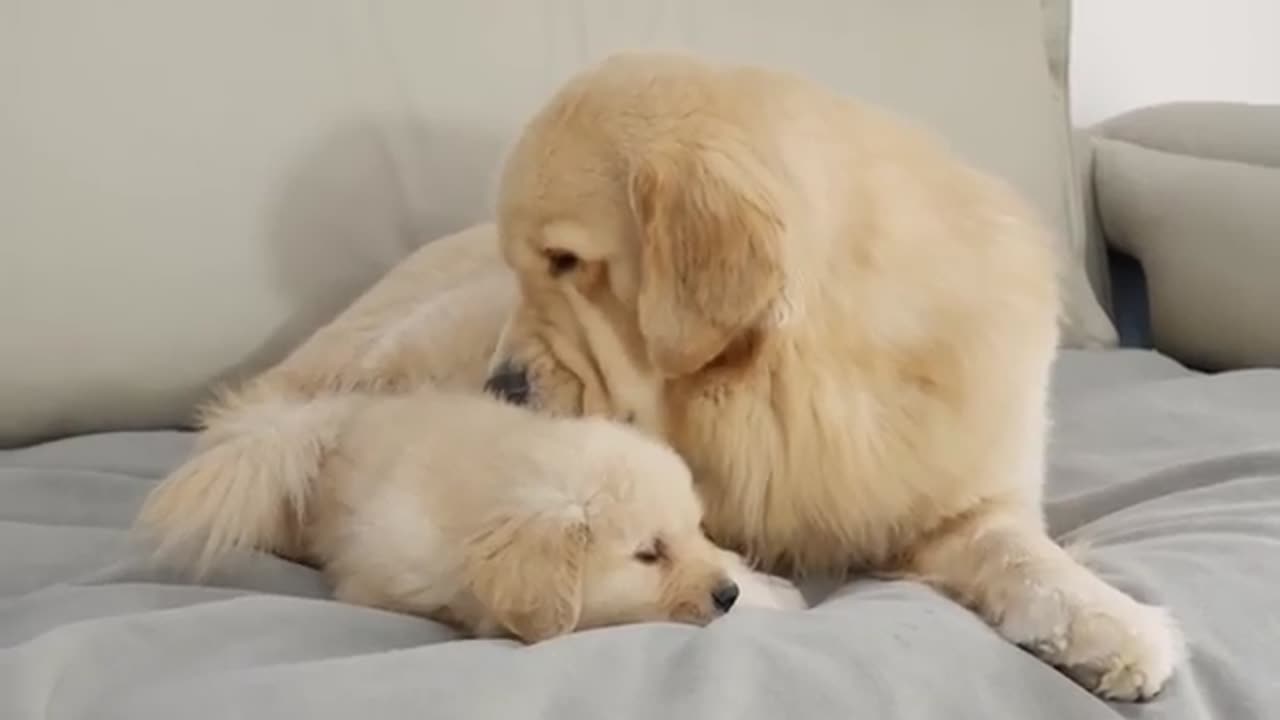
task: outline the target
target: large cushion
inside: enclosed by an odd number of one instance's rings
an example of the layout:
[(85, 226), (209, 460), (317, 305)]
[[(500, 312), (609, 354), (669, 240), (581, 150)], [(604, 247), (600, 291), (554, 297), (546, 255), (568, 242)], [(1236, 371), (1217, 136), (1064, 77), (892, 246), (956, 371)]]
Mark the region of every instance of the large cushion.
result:
[(1106, 240), (1097, 212), (1096, 199), (1093, 189), (1094, 157), (1095, 151), (1093, 134), (1085, 129), (1075, 129), (1073, 133), (1073, 141), (1075, 168), (1082, 205), (1084, 234), (1084, 244), (1080, 251), (1088, 279), (1100, 303), (1110, 314), (1114, 314), (1111, 280), (1111, 271)]
[(1141, 262), (1147, 281), (1152, 340), (1158, 349), (1188, 364), (1208, 369), (1280, 365), (1280, 337), (1276, 316), (1280, 303), (1280, 107), (1201, 103), (1180, 103), (1146, 108), (1117, 118), (1099, 128), (1094, 157), (1094, 178), (1099, 217), (1109, 242)]
[(1016, 184), (1059, 232), (1069, 298), (1067, 344), (1108, 344), (1115, 337), (1081, 270), (1082, 231), (1071, 167), (1065, 106), (1066, 2), (1027, 0), (915, 3), (886, 0), (807, 0), (743, 4), (730, 0), (583, 3), (569, 0), (432, 3), (413, 0), (223, 0), (219, 2), (0, 0), (0, 158), (0, 324), (0, 445), (74, 432), (183, 425), (211, 383), (260, 370), (293, 346), (422, 241), (487, 218), (494, 167), (521, 122), (571, 71), (615, 49), (640, 46), (681, 47), (795, 68), (846, 92), (886, 104), (946, 135), (965, 157)]
[(1108, 119), (1091, 130), (1095, 134), (1157, 150), (1195, 157), (1280, 168), (1280, 105), (1272, 104), (1214, 101), (1184, 101), (1163, 103), (1135, 109)]

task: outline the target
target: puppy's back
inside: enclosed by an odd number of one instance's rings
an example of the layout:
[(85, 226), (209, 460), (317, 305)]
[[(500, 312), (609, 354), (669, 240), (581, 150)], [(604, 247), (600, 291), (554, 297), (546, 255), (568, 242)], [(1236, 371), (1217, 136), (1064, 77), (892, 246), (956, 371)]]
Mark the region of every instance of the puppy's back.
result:
[(664, 457), (671, 452), (631, 430), (600, 419), (555, 419), (484, 396), (428, 388), (405, 396), (367, 396), (354, 410), (325, 466), (310, 528), (309, 546), (334, 583), (336, 595), (344, 601), (431, 616), (440, 612), (474, 627), (486, 618), (466, 582), (466, 547), (497, 519), (565, 513), (573, 509), (580, 513), (618, 474), (607, 470), (620, 461), (648, 467), (654, 454)]
[(371, 395), (362, 397), (342, 428), (337, 445), (325, 462), (308, 526), (308, 547), (334, 583), (336, 596), (348, 602), (423, 615), (442, 608), (457, 610), (470, 606), (462, 570), (464, 544), (500, 498), (504, 487), (520, 469), (508, 461), (514, 454), (494, 444), (502, 437), (530, 438), (527, 412), (485, 397), (425, 387), (405, 395)]
[[(520, 503), (565, 502), (591, 489), (581, 486), (586, 473), (584, 453), (595, 421), (555, 419), (498, 401), (486, 395), (426, 387), (409, 394), (367, 396), (350, 415), (323, 469), (313, 521), (313, 541), (322, 559), (335, 553), (356, 513), (367, 516), (360, 522), (386, 525), (387, 518), (405, 516), (405, 522), (431, 522), (458, 543), (492, 515)], [(397, 511), (380, 516), (370, 516), (366, 508), (375, 503)]]
[(476, 394), (428, 387), (403, 395), (378, 395), (365, 397), (348, 419), (340, 435), (337, 449), (326, 464), (325, 480), (329, 489), (348, 506), (355, 506), (374, 489), (390, 484), (421, 498), (443, 495), (448, 503), (458, 497), (490, 491), (503, 480), (499, 465), (511, 455), (511, 444), (533, 445), (538, 433), (538, 423), (533, 422), (528, 411)]

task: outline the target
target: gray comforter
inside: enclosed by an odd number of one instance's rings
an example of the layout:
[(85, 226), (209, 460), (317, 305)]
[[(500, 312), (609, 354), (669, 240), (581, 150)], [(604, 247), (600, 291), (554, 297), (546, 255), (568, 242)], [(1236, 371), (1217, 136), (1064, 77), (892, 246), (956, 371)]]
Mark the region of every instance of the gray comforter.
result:
[(1280, 718), (1280, 371), (1237, 372), (1213, 377), (1194, 375), (1153, 354), (1067, 352), (1058, 366), (1049, 515), (1059, 537), (1090, 541), (1092, 565), (1136, 596), (1172, 605), (1189, 635), (1192, 657), (1159, 700), (1147, 706), (1106, 705), (1013, 646), (959, 608), (912, 583), (861, 582), (838, 590), (804, 613), (735, 612), (704, 630), (656, 624), (588, 632), (529, 648), (499, 641), (463, 641), (428, 621), (333, 603), (314, 572), (262, 556), (200, 588), (141, 566), (123, 533), (145, 491), (189, 450), (190, 436), (159, 432), (87, 436), (0, 454), (0, 718), (123, 719), (273, 718), (701, 719), (853, 718), (919, 720), (1082, 720), (1113, 717), (1251, 719)]

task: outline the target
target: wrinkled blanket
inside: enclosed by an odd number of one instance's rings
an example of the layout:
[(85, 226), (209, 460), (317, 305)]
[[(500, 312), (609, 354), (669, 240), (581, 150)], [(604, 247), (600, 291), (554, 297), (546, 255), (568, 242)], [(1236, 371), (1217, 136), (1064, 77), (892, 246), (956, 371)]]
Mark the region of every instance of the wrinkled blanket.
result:
[(1160, 698), (1146, 706), (1103, 703), (995, 634), (970, 614), (913, 583), (864, 581), (841, 588), (805, 612), (736, 611), (705, 629), (659, 624), (585, 632), (527, 649), (505, 641), (457, 640), (450, 631), (429, 621), (334, 603), (317, 574), (277, 559), (256, 556), (198, 588), (144, 566), (123, 532), (146, 491), (190, 449), (191, 436), (178, 433), (117, 433), (73, 438), (0, 454), (0, 717), (4, 720), (198, 720), (202, 718), (552, 719), (777, 720), (781, 718), (863, 718), (869, 720), (1083, 720), (1112, 717), (1241, 720), (1280, 719), (1280, 370), (1195, 375), (1152, 353), (1130, 352), (1065, 352), (1056, 370), (1049, 512), (1053, 531), (1063, 539), (1089, 541), (1091, 565), (1138, 598), (1172, 605), (1190, 640), (1192, 657)]

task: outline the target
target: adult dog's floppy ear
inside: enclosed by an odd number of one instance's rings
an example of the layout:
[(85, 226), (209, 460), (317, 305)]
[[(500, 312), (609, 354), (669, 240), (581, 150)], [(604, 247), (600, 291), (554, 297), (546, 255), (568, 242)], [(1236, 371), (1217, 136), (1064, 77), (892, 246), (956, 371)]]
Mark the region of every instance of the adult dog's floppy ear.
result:
[(549, 513), (532, 515), (512, 512), (499, 514), (467, 543), (465, 565), (470, 587), (477, 598), (512, 635), (527, 643), (533, 643), (568, 633), (576, 627), (581, 614), (584, 557), (589, 534), (585, 518)]
[(697, 372), (725, 351), (731, 342), (758, 323), (784, 290), (781, 244), (785, 228), (772, 172), (745, 146), (726, 137), (694, 146), (673, 144), (653, 149), (631, 169), (628, 185), (630, 204), (643, 232), (642, 265), (638, 304), (639, 326), (654, 365), (669, 378)]

